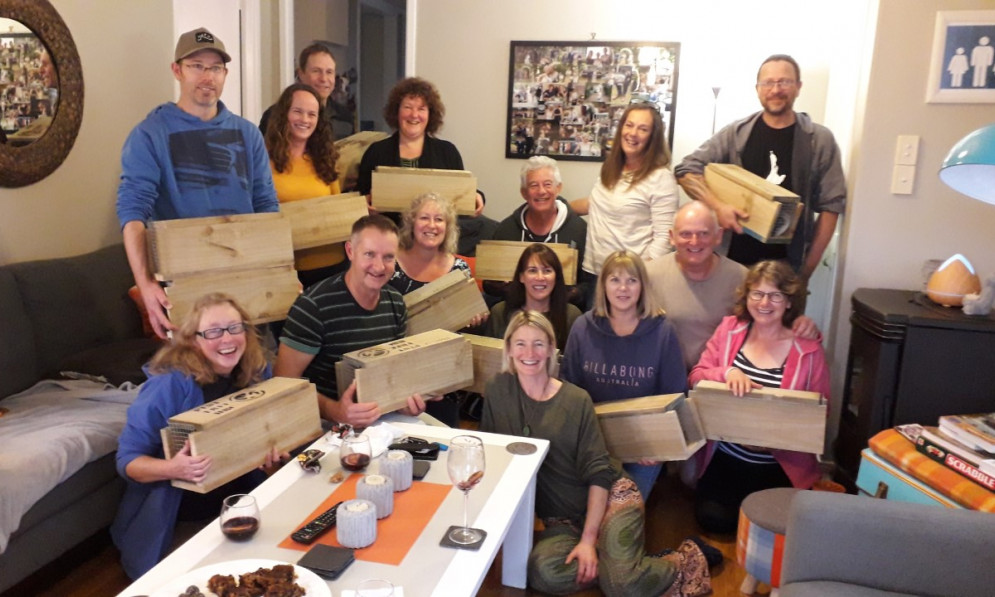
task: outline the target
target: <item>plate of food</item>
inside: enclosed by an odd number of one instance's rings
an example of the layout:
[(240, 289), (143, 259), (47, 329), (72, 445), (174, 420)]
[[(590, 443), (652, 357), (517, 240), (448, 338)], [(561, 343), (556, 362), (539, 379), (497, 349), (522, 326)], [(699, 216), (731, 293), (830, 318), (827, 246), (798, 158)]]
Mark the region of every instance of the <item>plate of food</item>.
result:
[(218, 563), (195, 569), (175, 579), (157, 590), (151, 597), (224, 597), (228, 595), (290, 597), (331, 597), (331, 593), (325, 581), (310, 570), (281, 561), (262, 559), (246, 559)]

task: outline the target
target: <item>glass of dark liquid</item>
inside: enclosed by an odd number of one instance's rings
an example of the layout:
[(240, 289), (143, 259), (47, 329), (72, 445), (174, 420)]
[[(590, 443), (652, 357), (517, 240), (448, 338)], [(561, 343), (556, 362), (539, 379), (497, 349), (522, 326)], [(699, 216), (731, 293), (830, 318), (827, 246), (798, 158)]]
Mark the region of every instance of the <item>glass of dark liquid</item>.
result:
[(369, 464), (372, 457), (372, 449), (368, 437), (353, 435), (343, 438), (340, 448), (340, 463), (345, 470), (354, 472), (364, 470)]
[(260, 516), (258, 505), (254, 497), (245, 493), (225, 497), (220, 516), (221, 530), (224, 535), (233, 541), (246, 541), (252, 537), (259, 528)]

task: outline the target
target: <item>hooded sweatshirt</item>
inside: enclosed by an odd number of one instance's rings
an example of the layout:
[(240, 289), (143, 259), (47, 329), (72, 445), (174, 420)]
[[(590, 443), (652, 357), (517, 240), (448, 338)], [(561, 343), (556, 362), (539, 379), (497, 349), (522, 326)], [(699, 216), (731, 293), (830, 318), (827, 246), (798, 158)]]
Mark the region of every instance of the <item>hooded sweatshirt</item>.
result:
[(529, 207), (527, 202), (520, 205), (511, 215), (500, 222), (492, 237), (495, 240), (566, 244), (578, 250), (578, 263), (583, 263), (587, 232), (587, 223), (569, 207), (565, 199), (556, 197), (557, 217), (549, 233), (545, 235), (536, 235), (528, 227), (525, 222), (525, 215)]

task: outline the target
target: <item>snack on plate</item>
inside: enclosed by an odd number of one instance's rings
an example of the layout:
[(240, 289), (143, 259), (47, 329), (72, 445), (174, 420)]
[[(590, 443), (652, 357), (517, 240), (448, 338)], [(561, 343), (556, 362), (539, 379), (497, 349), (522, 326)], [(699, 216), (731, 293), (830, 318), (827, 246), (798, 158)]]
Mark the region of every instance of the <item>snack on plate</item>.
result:
[[(272, 568), (260, 568), (255, 571), (240, 575), (237, 583), (232, 575), (213, 575), (208, 582), (208, 589), (220, 597), (304, 597), (305, 593), (304, 589), (295, 583), (296, 576), (293, 565), (277, 565)], [(179, 597), (187, 597), (186, 593)]]

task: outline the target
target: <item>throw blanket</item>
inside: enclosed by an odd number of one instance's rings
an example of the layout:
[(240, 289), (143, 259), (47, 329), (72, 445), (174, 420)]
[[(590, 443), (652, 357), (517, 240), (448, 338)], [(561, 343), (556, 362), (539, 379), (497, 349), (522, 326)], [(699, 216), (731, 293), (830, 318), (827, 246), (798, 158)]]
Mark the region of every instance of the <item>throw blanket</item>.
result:
[(0, 405), (11, 412), (0, 418), (0, 554), (6, 549), (11, 534), (17, 530), (24, 514), (41, 498), (88, 463), (116, 450), (118, 437), (125, 423), (127, 408), (138, 394), (138, 387), (128, 383), (119, 387), (87, 380), (44, 380), (25, 391), (3, 400)]

